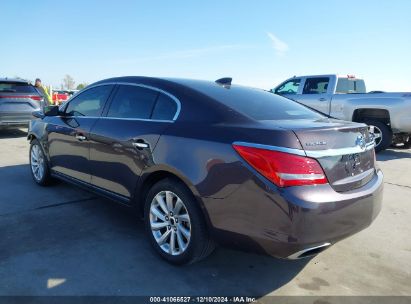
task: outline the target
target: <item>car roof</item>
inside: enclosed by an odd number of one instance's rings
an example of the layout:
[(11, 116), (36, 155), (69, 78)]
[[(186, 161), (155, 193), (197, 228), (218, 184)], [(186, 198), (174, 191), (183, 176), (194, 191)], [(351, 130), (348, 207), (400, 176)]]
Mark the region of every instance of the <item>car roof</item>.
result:
[(30, 84), (30, 82), (26, 80), (17, 78), (9, 78), (5, 77), (7, 78), (0, 78), (0, 81), (3, 82), (14, 82), (25, 83)]
[(304, 78), (310, 77), (308, 78), (319, 77), (317, 78), (322, 77), (338, 77), (338, 75), (336, 74), (323, 74), (319, 75), (308, 75), (294, 76), (289, 79), (296, 78), (301, 78), (306, 77)]
[[(213, 97), (206, 93), (208, 90), (213, 91), (224, 88), (224, 86), (213, 81), (200, 80), (176, 78), (168, 78), (136, 76), (125, 76), (106, 79), (89, 85), (87, 88), (102, 84), (108, 84), (129, 83), (152, 87), (165, 91), (180, 100), (184, 105), (180, 113), (179, 121), (191, 121), (204, 122), (234, 120), (233, 118), (226, 117), (222, 117), (224, 112), (230, 112), (227, 110), (225, 111), (221, 109), (228, 108), (221, 103), (219, 99)], [(238, 121), (246, 118), (241, 115), (238, 115), (234, 118)], [(237, 87), (234, 85), (230, 87)]]

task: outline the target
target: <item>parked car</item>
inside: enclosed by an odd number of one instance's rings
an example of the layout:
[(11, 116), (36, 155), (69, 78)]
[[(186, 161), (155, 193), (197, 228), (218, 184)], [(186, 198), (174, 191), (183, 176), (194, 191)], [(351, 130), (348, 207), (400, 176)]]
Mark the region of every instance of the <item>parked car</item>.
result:
[(317, 75), (315, 76), (295, 76), (285, 81), (278, 86), (271, 90), (273, 93), (284, 96), (299, 102), (331, 116), (344, 120), (367, 123), (370, 127), (375, 136), (376, 146), (376, 152), (386, 149), (392, 144), (403, 143), (406, 147), (410, 147), (411, 143), (410, 139), (411, 133), (411, 92), (391, 93), (376, 91), (366, 93), (365, 81), (352, 75), (343, 76), (333, 75)]
[(53, 90), (52, 97), (53, 103), (57, 105), (58, 105), (66, 101), (70, 98), (70, 95), (68, 91), (62, 90)]
[(46, 107), (44, 113), (37, 111), (29, 129), (31, 171), (34, 181), (40, 185), (46, 185), (56, 178), (78, 185), (133, 208), (144, 217), (147, 234), (154, 249), (169, 262), (179, 264), (197, 261), (208, 255), (217, 243), (265, 253), (278, 257), (294, 259), (316, 254), (338, 241), (367, 227), (380, 212), (383, 186), (383, 175), (376, 165), (373, 140), (366, 125), (329, 118), (288, 99), (260, 90), (231, 84), (228, 78), (213, 82), (193, 80), (132, 77), (121, 77), (100, 81), (89, 86), (60, 107)]
[(0, 78), (0, 128), (12, 126), (10, 127), (28, 126), (29, 122), (32, 118), (32, 112), (40, 109), (43, 99), (37, 90), (27, 81), (19, 79), (4, 78)]

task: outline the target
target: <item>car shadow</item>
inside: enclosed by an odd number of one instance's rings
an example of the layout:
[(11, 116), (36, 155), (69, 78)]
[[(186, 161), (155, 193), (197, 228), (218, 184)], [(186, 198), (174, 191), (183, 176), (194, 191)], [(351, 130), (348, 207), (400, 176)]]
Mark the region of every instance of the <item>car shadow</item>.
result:
[(18, 138), (27, 136), (27, 128), (16, 129), (14, 128), (0, 128), (0, 139), (3, 139)]
[(404, 159), (411, 158), (411, 150), (409, 149), (405, 149), (391, 148), (380, 152), (376, 155), (377, 159), (377, 161), (387, 161), (397, 159)]
[[(3, 198), (0, 202), (0, 260), (2, 272), (10, 274), (0, 276), (0, 295), (77, 295), (156, 296), (179, 295), (204, 296), (229, 295), (258, 297), (271, 293), (290, 281), (303, 269), (310, 259), (292, 261), (276, 259), (271, 257), (231, 250), (219, 247), (207, 259), (191, 265), (181, 266), (173, 266), (161, 259), (152, 249), (145, 234), (143, 222), (130, 209), (80, 190), (76, 187), (61, 183), (48, 187), (36, 186), (29, 175), (28, 165), (0, 167), (0, 179), (4, 180), (2, 187), (6, 188), (13, 186), (8, 195), (3, 194)], [(19, 210), (8, 211), (13, 205), (19, 205)], [(22, 194), (17, 196), (12, 193)]]

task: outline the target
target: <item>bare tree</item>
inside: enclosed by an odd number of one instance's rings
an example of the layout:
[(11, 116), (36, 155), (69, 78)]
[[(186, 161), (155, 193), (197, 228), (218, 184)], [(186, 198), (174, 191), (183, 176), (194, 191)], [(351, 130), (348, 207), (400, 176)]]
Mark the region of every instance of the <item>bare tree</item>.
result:
[(63, 80), (64, 86), (64, 87), (69, 90), (70, 90), (74, 89), (75, 83), (74, 79), (71, 76), (67, 74), (67, 76), (66, 74)]

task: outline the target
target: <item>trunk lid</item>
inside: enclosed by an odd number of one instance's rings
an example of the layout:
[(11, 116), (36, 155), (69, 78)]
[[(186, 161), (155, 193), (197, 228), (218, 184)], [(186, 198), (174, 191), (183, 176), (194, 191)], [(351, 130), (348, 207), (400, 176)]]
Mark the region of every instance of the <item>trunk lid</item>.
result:
[(291, 130), (295, 133), (308, 157), (315, 158), (321, 165), (325, 173), (330, 184), (336, 191), (341, 192), (352, 190), (363, 186), (369, 182), (373, 177), (375, 173), (375, 153), (373, 147), (373, 139), (368, 130), (367, 125), (325, 118), (318, 120), (294, 120), (274, 122), (283, 128)]

